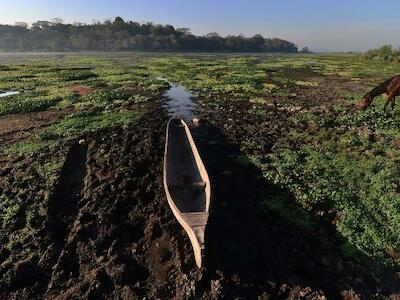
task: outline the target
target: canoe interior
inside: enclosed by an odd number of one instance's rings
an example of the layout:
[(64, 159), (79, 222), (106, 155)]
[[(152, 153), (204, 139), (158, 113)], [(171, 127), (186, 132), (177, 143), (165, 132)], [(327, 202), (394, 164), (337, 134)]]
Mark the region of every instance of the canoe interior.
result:
[(181, 213), (196, 212), (204, 212), (206, 209), (206, 204), (205, 183), (203, 181), (199, 171), (184, 127), (179, 119), (174, 119), (170, 121), (169, 129), (167, 160), (167, 177), (168, 189), (175, 204)]

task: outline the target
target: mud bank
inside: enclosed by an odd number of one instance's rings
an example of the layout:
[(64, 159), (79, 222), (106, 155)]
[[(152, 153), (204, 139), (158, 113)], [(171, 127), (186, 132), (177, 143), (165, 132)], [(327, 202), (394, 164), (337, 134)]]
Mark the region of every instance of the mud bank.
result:
[[(297, 208), (290, 193), (263, 179), (259, 171), (250, 164), (245, 164), (239, 159), (252, 151), (245, 143), (247, 137), (259, 137), (263, 142), (256, 151), (271, 152), (274, 148), (288, 145), (288, 119), (293, 113), (282, 106), (258, 116), (249, 113), (253, 104), (233, 101), (221, 104), (218, 110), (205, 112), (199, 128), (193, 130), (193, 135), (211, 179), (213, 196), (210, 219), (206, 232), (206, 248), (204, 269), (196, 269), (191, 246), (185, 233), (173, 216), (166, 201), (162, 185), (162, 157), (165, 139), (166, 112), (160, 108), (152, 109), (139, 120), (125, 128), (113, 129), (82, 137), (87, 143), (79, 145), (78, 140), (68, 141), (44, 154), (27, 159), (0, 157), (1, 175), (11, 179), (0, 187), (7, 196), (23, 199), (18, 217), (7, 224), (0, 253), (0, 298), (9, 299), (226, 299), (386, 299), (399, 293), (398, 279), (394, 273), (378, 266), (374, 269), (363, 260), (356, 260), (344, 257), (339, 253), (337, 236), (329, 218), (315, 218), (316, 227), (306, 228), (293, 225), (273, 211), (263, 208), (260, 203), (277, 198), (289, 207)], [(60, 158), (63, 162), (53, 183), (49, 183), (39, 174), (33, 163), (49, 159)], [(299, 92), (298, 99), (308, 108), (312, 108), (314, 95)], [(41, 217), (33, 220), (27, 218), (33, 210), (43, 210)], [(15, 232), (25, 233), (25, 238), (11, 243)], [(330, 94), (326, 102), (337, 98), (338, 94)]]
[(194, 266), (191, 247), (184, 234), (172, 215), (164, 198), (161, 178), (164, 128), (165, 122), (162, 111), (153, 111), (140, 120), (148, 125), (144, 127), (137, 123), (128, 128), (105, 132), (92, 137), (86, 137), (88, 143), (86, 147), (73, 142), (69, 147), (68, 154), (53, 193), (48, 202), (47, 217), (42, 223), (37, 235), (38, 243), (29, 254), (13, 253), (4, 253), (3, 262), (0, 268), (0, 294), (2, 298), (37, 299), (44, 297), (50, 299), (90, 298), (123, 299), (148, 298), (186, 298), (194, 294), (196, 280), (201, 274)]

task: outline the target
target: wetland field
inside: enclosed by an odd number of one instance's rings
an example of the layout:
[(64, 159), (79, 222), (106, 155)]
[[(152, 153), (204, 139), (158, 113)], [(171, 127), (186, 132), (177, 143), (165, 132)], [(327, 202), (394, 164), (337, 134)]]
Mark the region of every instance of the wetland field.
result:
[[(362, 112), (357, 106), (363, 95), (381, 82), (400, 73), (400, 64), (367, 60), (357, 55), (310, 54), (280, 55), (145, 54), (137, 53), (108, 54), (80, 53), (7, 55), (0, 53), (0, 299), (87, 299), (347, 299), (400, 299), (400, 103), (391, 111), (383, 112), (384, 97), (376, 98), (371, 107)], [(200, 270), (196, 268), (190, 242), (168, 207), (162, 184), (162, 168), (166, 123), (170, 117), (173, 98), (173, 88), (186, 98), (184, 111), (200, 119), (200, 125), (192, 131), (212, 183), (213, 200), (206, 233), (204, 267)]]

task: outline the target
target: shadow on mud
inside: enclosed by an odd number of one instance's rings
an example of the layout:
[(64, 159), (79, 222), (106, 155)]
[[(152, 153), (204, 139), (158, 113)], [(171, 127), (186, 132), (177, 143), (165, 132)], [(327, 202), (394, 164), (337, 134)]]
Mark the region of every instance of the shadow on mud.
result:
[[(342, 291), (352, 290), (363, 298), (368, 298), (379, 290), (379, 282), (384, 282), (389, 277), (381, 277), (391, 273), (379, 266), (380, 274), (373, 274), (361, 264), (344, 257), (340, 254), (338, 238), (333, 227), (311, 218), (311, 226), (299, 226), (285, 220), (276, 213), (262, 206), (261, 202), (277, 200), (294, 204), (293, 196), (263, 179), (259, 170), (252, 166), (241, 164), (238, 159), (241, 155), (240, 150), (229, 143), (220, 129), (209, 125), (203, 125), (193, 131), (193, 135), (210, 176), (212, 184), (212, 207), (206, 234), (205, 273), (199, 287), (199, 292), (214, 289), (210, 285), (210, 280), (217, 279), (222, 282), (222, 295), (229, 298), (244, 296), (252, 299), (265, 292), (277, 298), (287, 298), (289, 291), (285, 291), (285, 283), (292, 286), (310, 287), (314, 291), (322, 290), (327, 297), (339, 298)], [(388, 283), (387, 292), (393, 292), (393, 285)], [(302, 210), (299, 206), (296, 210)]]
[(49, 202), (48, 215), (48, 232), (53, 239), (65, 239), (66, 237), (68, 226), (76, 215), (78, 210), (78, 203), (82, 193), (86, 168), (86, 160), (87, 146), (83, 146), (76, 143), (71, 146), (68, 154), (61, 171), (59, 180), (54, 192)]

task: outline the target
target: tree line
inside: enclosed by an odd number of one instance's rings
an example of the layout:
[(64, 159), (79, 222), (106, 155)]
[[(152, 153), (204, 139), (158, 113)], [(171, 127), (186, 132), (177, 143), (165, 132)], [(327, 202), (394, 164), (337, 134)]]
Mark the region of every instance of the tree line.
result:
[(277, 38), (265, 38), (258, 34), (248, 38), (241, 35), (231, 35), (223, 37), (216, 33), (212, 33), (202, 36), (193, 35), (188, 28), (175, 28), (171, 25), (163, 25), (150, 23), (126, 22), (119, 16), (112, 21), (96, 22), (92, 24), (77, 23), (65, 25), (61, 19), (54, 19), (50, 21), (37, 21), (30, 26), (26, 23), (20, 22), (10, 25), (0, 25), (0, 51), (91, 51), (187, 51), (226, 52), (279, 52), (294, 53), (298, 51), (297, 46), (289, 41)]
[(400, 48), (395, 48), (391, 45), (383, 45), (383, 46), (377, 49), (373, 49), (366, 51), (363, 55), (364, 58), (370, 60), (383, 61), (400, 62)]

